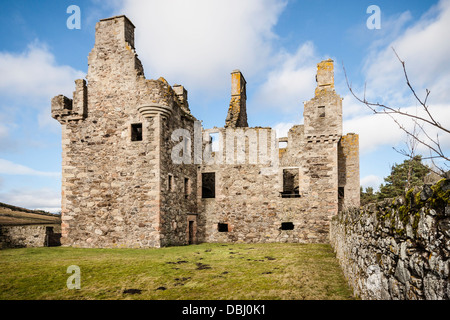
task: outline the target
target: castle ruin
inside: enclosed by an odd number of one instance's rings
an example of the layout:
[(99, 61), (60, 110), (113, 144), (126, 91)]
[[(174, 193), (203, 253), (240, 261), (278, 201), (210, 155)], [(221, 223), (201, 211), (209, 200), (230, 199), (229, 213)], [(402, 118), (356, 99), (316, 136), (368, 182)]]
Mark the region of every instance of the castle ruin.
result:
[[(316, 96), (304, 104), (304, 124), (292, 126), (287, 137), (276, 138), (274, 129), (248, 126), (246, 108), (246, 81), (239, 69), (231, 73), (231, 100), (224, 128), (204, 129), (189, 109), (186, 89), (180, 85), (170, 86), (164, 78), (150, 80), (145, 78), (143, 67), (135, 51), (134, 40), (134, 26), (126, 16), (117, 16), (97, 22), (95, 44), (88, 58), (88, 73), (86, 79), (77, 80), (73, 100), (61, 95), (52, 98), (52, 117), (62, 124), (62, 244), (66, 246), (111, 248), (116, 247), (156, 247), (193, 244), (204, 242), (284, 242), (317, 243), (328, 242), (330, 219), (345, 207), (359, 206), (359, 143), (357, 134), (342, 135), (342, 98), (335, 92), (333, 62), (329, 59), (318, 64)], [(211, 138), (216, 137), (217, 149)]]

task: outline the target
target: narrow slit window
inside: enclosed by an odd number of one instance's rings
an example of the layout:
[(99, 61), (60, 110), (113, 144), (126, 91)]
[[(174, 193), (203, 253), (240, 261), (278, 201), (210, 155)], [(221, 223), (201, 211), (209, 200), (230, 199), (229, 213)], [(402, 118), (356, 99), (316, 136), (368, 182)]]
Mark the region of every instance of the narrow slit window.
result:
[(131, 124), (131, 141), (141, 141), (143, 140), (142, 129), (142, 123)]
[(187, 199), (191, 191), (190, 189), (190, 185), (189, 178), (185, 178), (184, 181), (184, 195), (185, 199)]
[(168, 190), (169, 192), (173, 191), (173, 176), (169, 174), (168, 177)]
[(215, 198), (215, 174), (214, 172), (212, 173), (202, 173), (202, 198)]
[(345, 190), (344, 187), (338, 187), (338, 199), (344, 199), (345, 194)]
[(218, 223), (218, 232), (227, 232), (229, 231), (228, 226), (228, 224), (226, 223)]

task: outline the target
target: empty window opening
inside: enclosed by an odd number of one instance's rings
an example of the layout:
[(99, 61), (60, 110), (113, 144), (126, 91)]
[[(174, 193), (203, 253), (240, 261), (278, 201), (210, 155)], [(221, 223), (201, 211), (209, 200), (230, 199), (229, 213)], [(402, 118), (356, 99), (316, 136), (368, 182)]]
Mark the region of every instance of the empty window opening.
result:
[(141, 141), (143, 140), (142, 131), (142, 123), (138, 123), (136, 124), (132, 124), (131, 127), (131, 141)]
[(168, 177), (168, 191), (173, 191), (173, 176), (169, 174)]
[(191, 191), (190, 189), (190, 185), (189, 178), (185, 178), (184, 181), (184, 193), (185, 199), (187, 199)]
[(294, 228), (294, 224), (291, 222), (282, 222), (281, 227), (280, 229), (283, 230), (293, 230)]
[(300, 197), (299, 190), (299, 169), (297, 168), (295, 169), (284, 169), (283, 172), (283, 190), (281, 194), (282, 198), (296, 198)]
[(325, 106), (320, 106), (318, 107), (319, 113), (319, 117), (325, 117)]
[(338, 199), (344, 199), (345, 194), (344, 187), (338, 187)]
[(211, 152), (218, 152), (219, 150), (219, 133), (217, 132), (215, 133), (210, 133), (209, 136), (210, 136)]
[(226, 223), (218, 223), (218, 232), (227, 232), (229, 231), (228, 226), (228, 224)]
[(283, 149), (287, 148), (288, 144), (288, 142), (284, 141), (280, 141), (279, 144), (279, 149)]
[(202, 173), (202, 198), (215, 198), (215, 174), (214, 172), (212, 173)]

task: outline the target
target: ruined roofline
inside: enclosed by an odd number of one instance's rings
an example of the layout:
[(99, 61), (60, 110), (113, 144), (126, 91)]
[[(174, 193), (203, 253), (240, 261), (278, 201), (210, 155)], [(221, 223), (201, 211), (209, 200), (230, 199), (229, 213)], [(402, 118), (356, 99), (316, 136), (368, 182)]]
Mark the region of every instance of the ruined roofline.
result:
[(100, 19), (100, 21), (104, 21), (113, 20), (121, 18), (125, 18), (130, 25), (134, 28), (136, 28), (134, 24), (131, 21), (126, 15), (118, 15), (116, 16), (110, 17), (108, 18)]

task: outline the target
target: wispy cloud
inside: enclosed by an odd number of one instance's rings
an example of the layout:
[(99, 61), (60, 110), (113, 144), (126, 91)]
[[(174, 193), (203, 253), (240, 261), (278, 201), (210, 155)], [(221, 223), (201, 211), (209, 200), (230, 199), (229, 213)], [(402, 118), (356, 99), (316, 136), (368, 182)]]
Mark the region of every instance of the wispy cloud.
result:
[(6, 192), (0, 192), (0, 202), (2, 202), (13, 205), (29, 209), (39, 209), (48, 211), (54, 213), (61, 211), (61, 196), (60, 192), (52, 189), (44, 188), (39, 189), (25, 188), (20, 189), (13, 189)]
[[(450, 0), (442, 0), (428, 11), (416, 22), (410, 22), (410, 13), (401, 14), (398, 23), (391, 22), (399, 28), (394, 28), (395, 37), (388, 35), (373, 45), (365, 61), (366, 66), (363, 71), (366, 81), (366, 91), (362, 85), (352, 87), (362, 98), (364, 94), (369, 101), (382, 103), (394, 108), (399, 108), (411, 114), (422, 113), (420, 106), (407, 86), (402, 67), (392, 49), (393, 48), (406, 63), (409, 79), (419, 96), (424, 98), (426, 88), (432, 91), (429, 100), (430, 110), (444, 126), (450, 128), (450, 92), (448, 88), (450, 81), (450, 66), (447, 61), (450, 54), (450, 42), (443, 40), (450, 29)], [(351, 116), (344, 121), (345, 130), (360, 133), (361, 152), (369, 152), (377, 150), (381, 146), (395, 146), (406, 140), (406, 136), (390, 117), (386, 115), (373, 115), (367, 107), (366, 112), (355, 104), (354, 98), (350, 96), (344, 102), (344, 106), (350, 101)], [(442, 148), (450, 148), (450, 135), (439, 132), (434, 127), (426, 127), (427, 133), (434, 139), (438, 133)], [(395, 117), (407, 129), (412, 130), (413, 123), (410, 119)], [(400, 28), (405, 25), (408, 20), (410, 23), (408, 27)], [(427, 153), (423, 147), (419, 151)]]
[(11, 175), (25, 175), (36, 176), (57, 177), (61, 175), (61, 173), (59, 172), (47, 172), (36, 170), (26, 166), (9, 161), (4, 159), (0, 159), (0, 174)]
[(375, 49), (367, 56), (365, 72), (367, 83), (367, 94), (369, 98), (381, 98), (380, 102), (387, 102), (400, 105), (412, 100), (411, 95), (405, 81), (401, 65), (391, 48), (394, 48), (405, 62), (411, 82), (421, 96), (425, 94), (425, 88), (431, 89), (432, 94), (430, 102), (439, 103), (450, 101), (450, 94), (448, 90), (448, 83), (450, 83), (450, 66), (447, 61), (450, 54), (450, 42), (442, 40), (447, 37), (450, 27), (450, 0), (443, 0), (433, 7), (416, 22), (409, 27), (395, 39), (380, 48)]
[(262, 108), (269, 108), (286, 113), (291, 113), (303, 107), (303, 102), (312, 98), (316, 84), (315, 79), (315, 75), (317, 70), (316, 66), (320, 59), (312, 42), (306, 42), (298, 47), (297, 51), (292, 53), (281, 51), (274, 58), (279, 62), (276, 67), (270, 70), (265, 81), (260, 85), (255, 94), (254, 100), (252, 103), (258, 106), (258, 111)]
[(368, 187), (370, 187), (374, 189), (376, 192), (383, 181), (384, 180), (380, 177), (375, 175), (369, 175), (362, 178), (361, 179), (360, 183), (364, 190)]
[(0, 72), (3, 76), (0, 79), (0, 92), (3, 96), (12, 97), (20, 101), (19, 97), (23, 97), (30, 101), (37, 99), (49, 99), (58, 94), (64, 94), (70, 96), (74, 89), (74, 80), (78, 78), (83, 78), (84, 74), (80, 71), (78, 71), (69, 66), (59, 65), (55, 62), (55, 57), (49, 50), (45, 44), (35, 41), (29, 45), (25, 51), (20, 53), (0, 52)]

